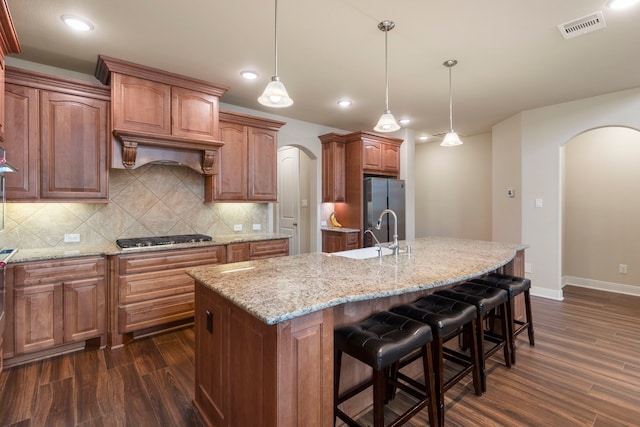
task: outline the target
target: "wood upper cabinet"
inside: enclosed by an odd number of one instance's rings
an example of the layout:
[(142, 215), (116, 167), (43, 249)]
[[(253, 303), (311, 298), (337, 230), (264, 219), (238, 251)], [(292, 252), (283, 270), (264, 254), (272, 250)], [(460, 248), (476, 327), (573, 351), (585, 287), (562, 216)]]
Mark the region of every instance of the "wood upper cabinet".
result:
[(113, 125), (114, 129), (175, 136), (192, 139), (218, 141), (218, 127), (219, 97), (151, 80), (113, 72), (111, 83), (113, 88), (112, 100), (113, 104)]
[(345, 176), (345, 145), (344, 140), (341, 135), (333, 134), (324, 135), (319, 137), (322, 144), (322, 202), (344, 202), (346, 199)]
[(362, 164), (365, 172), (377, 174), (380, 173), (387, 175), (399, 175), (400, 169), (400, 145), (398, 144), (367, 140), (363, 140), (362, 145)]
[(39, 198), (39, 167), (40, 161), (38, 120), (39, 116), (39, 93), (37, 89), (20, 85), (6, 84), (5, 89), (5, 101), (7, 122), (5, 147), (10, 155), (10, 162), (17, 168), (17, 172), (5, 174), (6, 196), (8, 200), (34, 200)]
[(205, 201), (243, 201), (266, 202), (277, 201), (277, 135), (279, 128), (285, 124), (284, 122), (259, 118), (237, 113), (227, 112), (220, 112), (220, 138), (224, 144), (219, 150), (218, 175), (205, 178)]
[(41, 197), (48, 199), (107, 199), (108, 186), (107, 153), (108, 102), (84, 97), (54, 92), (42, 91), (40, 100), (41, 128)]
[(149, 80), (122, 74), (114, 73), (111, 79), (112, 93), (113, 129), (125, 129), (135, 131), (169, 135), (171, 131), (171, 86)]
[[(6, 121), (4, 109), (5, 60), (5, 56), (12, 53), (20, 53), (21, 49), (16, 32), (6, 0), (0, 3), (0, 142), (5, 141), (5, 125)], [(0, 344), (0, 354), (2, 347)]]
[(106, 305), (106, 260), (101, 257), (89, 257), (52, 261), (24, 263), (14, 266), (14, 299), (15, 355), (48, 349), (61, 344), (71, 343), (105, 336), (107, 312)]
[(19, 172), (7, 175), (7, 200), (51, 200), (108, 202), (108, 178), (107, 151), (109, 120), (109, 90), (101, 86), (8, 67), (6, 75), (5, 106), (7, 120), (6, 125), (6, 148)]

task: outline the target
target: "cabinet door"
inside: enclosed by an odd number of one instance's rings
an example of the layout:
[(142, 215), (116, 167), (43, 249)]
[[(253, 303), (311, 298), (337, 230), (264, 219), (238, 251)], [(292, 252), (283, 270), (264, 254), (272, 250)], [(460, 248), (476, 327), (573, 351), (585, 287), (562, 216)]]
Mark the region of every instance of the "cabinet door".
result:
[(250, 252), (249, 246), (250, 247), (249, 243), (236, 243), (227, 245), (227, 263), (232, 263), (237, 262), (248, 261), (250, 258), (249, 252)]
[(171, 131), (171, 86), (148, 80), (120, 74), (113, 72), (112, 77), (113, 128), (134, 131), (170, 135)]
[(219, 150), (219, 172), (217, 178), (217, 184), (216, 193), (213, 197), (217, 200), (247, 200), (247, 139), (248, 135), (246, 126), (232, 123), (220, 122), (220, 139), (225, 143)]
[(16, 319), (15, 326), (15, 355), (25, 353), (50, 348), (63, 343), (63, 321), (62, 304), (63, 295), (61, 283), (14, 288), (15, 300), (14, 310)]
[(108, 117), (108, 103), (104, 101), (54, 92), (43, 91), (40, 98), (41, 124), (41, 197), (55, 199), (107, 199), (108, 175), (106, 160)]
[(395, 145), (387, 144), (382, 144), (382, 170), (386, 172), (399, 173), (400, 169), (400, 147)]
[(7, 83), (5, 90), (5, 113), (6, 117), (5, 136), (5, 148), (9, 154), (9, 160), (19, 171), (6, 174), (6, 196), (8, 200), (34, 200), (38, 198), (38, 176), (39, 162), (38, 101), (38, 93), (37, 89)]
[(344, 202), (346, 198), (345, 191), (345, 147), (344, 143), (333, 142), (322, 144), (322, 160), (323, 164), (322, 171), (322, 182), (323, 202)]
[[(4, 97), (5, 77), (5, 69), (4, 52), (0, 51), (0, 142), (4, 142), (5, 138), (5, 101)], [(0, 340), (0, 350), (1, 348), (1, 338)], [(1, 370), (1, 360), (0, 362), (0, 372)]]
[(177, 87), (171, 89), (172, 97), (172, 104), (171, 108), (172, 122), (172, 135), (193, 139), (215, 141), (218, 139), (219, 97)]
[(382, 148), (380, 143), (376, 142), (364, 141), (363, 144), (363, 164), (362, 166), (364, 170), (381, 171), (382, 169)]
[(326, 253), (330, 253), (335, 252), (346, 250), (346, 243), (343, 237), (342, 233), (335, 232), (323, 230), (322, 233), (322, 251)]
[(277, 201), (277, 132), (258, 128), (248, 128), (248, 199), (254, 201)]
[(106, 332), (106, 280), (103, 276), (84, 280), (78, 280), (64, 283), (64, 343), (84, 340), (102, 335)]

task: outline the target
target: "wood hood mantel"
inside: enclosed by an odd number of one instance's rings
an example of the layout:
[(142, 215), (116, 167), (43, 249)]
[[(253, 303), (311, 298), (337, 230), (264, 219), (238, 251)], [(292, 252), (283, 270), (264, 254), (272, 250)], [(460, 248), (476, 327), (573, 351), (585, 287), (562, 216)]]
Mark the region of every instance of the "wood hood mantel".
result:
[(216, 175), (218, 150), (224, 144), (219, 139), (219, 97), (226, 91), (227, 87), (100, 55), (98, 59), (95, 75), (102, 83), (111, 86), (112, 135), (111, 168), (132, 169), (150, 162), (166, 162), (183, 164), (205, 175)]

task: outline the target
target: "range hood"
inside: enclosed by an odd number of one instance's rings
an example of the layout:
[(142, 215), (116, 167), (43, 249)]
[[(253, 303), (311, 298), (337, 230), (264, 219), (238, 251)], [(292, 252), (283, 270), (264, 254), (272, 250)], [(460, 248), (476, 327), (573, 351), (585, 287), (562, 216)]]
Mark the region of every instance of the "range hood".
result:
[(219, 85), (101, 55), (98, 59), (95, 75), (103, 84), (111, 86), (111, 109), (112, 133), (111, 168), (132, 169), (148, 163), (183, 164), (205, 175), (216, 175), (218, 150), (223, 144), (219, 139), (218, 123), (219, 119), (219, 98), (228, 88)]

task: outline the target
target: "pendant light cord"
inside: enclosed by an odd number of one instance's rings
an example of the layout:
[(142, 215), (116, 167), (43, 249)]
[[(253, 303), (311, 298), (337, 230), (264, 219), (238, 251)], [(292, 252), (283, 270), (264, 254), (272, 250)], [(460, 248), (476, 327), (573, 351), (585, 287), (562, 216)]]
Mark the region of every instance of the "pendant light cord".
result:
[(278, 0), (275, 0), (275, 75), (277, 78), (278, 74)]
[(453, 132), (452, 117), (453, 117), (452, 112), (452, 91), (451, 74), (451, 70), (452, 66), (449, 66), (449, 84), (450, 112), (449, 119), (450, 117), (450, 131)]
[(385, 77), (386, 85), (385, 96), (386, 102), (385, 100), (386, 109), (385, 111), (389, 112), (389, 94), (388, 73), (388, 47), (387, 36), (389, 29), (384, 30), (385, 36)]

